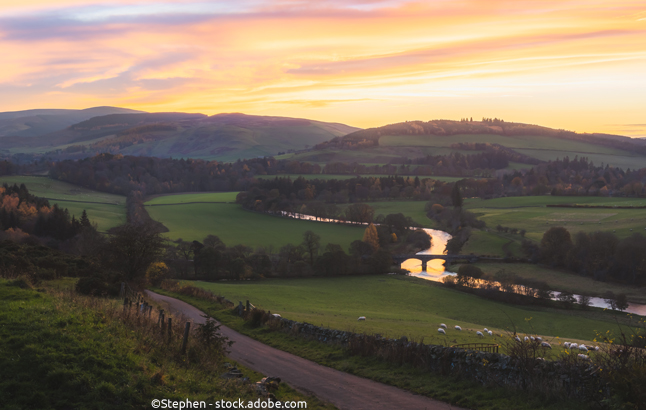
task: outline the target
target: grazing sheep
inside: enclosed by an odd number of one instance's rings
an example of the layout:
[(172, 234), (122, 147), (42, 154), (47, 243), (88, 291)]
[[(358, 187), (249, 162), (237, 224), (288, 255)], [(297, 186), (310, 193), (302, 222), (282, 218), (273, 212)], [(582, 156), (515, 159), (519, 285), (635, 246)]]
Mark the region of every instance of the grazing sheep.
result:
[(281, 318), (281, 315), (279, 314), (272, 314), (273, 317), (277, 318)]
[(463, 329), (459, 326), (457, 325), (456, 324), (455, 329), (460, 331)]
[(579, 346), (579, 350), (584, 352), (588, 352), (588, 348), (584, 345), (583, 344)]
[(551, 344), (547, 342), (542, 342), (541, 345), (542, 347), (552, 349)]
[(448, 328), (447, 327), (446, 324), (442, 323), (441, 325), (440, 323), (440, 327), (444, 329)]
[(525, 342), (528, 342), (529, 341), (529, 337), (525, 336), (524, 339)]
[(530, 335), (530, 340), (533, 342), (536, 340), (535, 337), (531, 336)]
[(571, 342), (570, 347), (571, 350), (576, 349), (578, 348), (578, 344), (576, 343), (572, 343)]
[(571, 344), (570, 342), (564, 342), (563, 345), (564, 348), (569, 349)]
[(579, 359), (585, 360), (589, 360), (589, 356), (584, 354), (579, 354), (577, 355)]
[(476, 335), (480, 337), (484, 337), (483, 333), (481, 331), (477, 331), (476, 334)]
[(493, 336), (493, 332), (490, 330), (486, 332), (490, 335), (488, 336)]
[(542, 338), (537, 336), (535, 339), (536, 339), (536, 341), (542, 342)]
[(514, 337), (514, 338), (517, 342), (521, 342), (521, 339), (517, 336)]
[(486, 328), (484, 328), (484, 332), (488, 332), (490, 331)]
[(595, 351), (599, 351), (599, 346), (595, 346), (594, 349)]
[(358, 318), (358, 321), (365, 321), (366, 319), (366, 317), (364, 316), (362, 316)]
[(438, 328), (438, 332), (441, 334), (447, 335), (446, 334), (446, 333), (444, 329), (442, 328)]

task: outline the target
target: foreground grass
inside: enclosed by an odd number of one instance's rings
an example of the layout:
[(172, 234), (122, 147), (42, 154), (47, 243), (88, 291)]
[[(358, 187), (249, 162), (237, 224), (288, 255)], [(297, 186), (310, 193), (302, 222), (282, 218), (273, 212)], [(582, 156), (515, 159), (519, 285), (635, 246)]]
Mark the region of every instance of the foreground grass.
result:
[(31, 194), (48, 199), (51, 205), (56, 204), (62, 208), (67, 208), (78, 220), (85, 209), (91, 221), (97, 223), (100, 231), (105, 231), (126, 222), (125, 196), (116, 195), (92, 190), (43, 176), (1, 176), (0, 185), (5, 184), (11, 185), (15, 184), (19, 185), (24, 183)]
[[(347, 225), (298, 220), (245, 211), (240, 205), (216, 203), (198, 203), (161, 206), (147, 206), (146, 208), (152, 218), (163, 223), (170, 230), (165, 235), (172, 239), (196, 240), (200, 241), (210, 234), (216, 235), (229, 246), (240, 244), (253, 247), (273, 247), (277, 251), (279, 247), (290, 243), (296, 245), (302, 242), (304, 232), (310, 230), (318, 234), (321, 238), (321, 246), (324, 247), (328, 243), (338, 244), (347, 249), (352, 241), (361, 239), (366, 228)], [(163, 199), (174, 200), (175, 196), (170, 196)], [(188, 197), (195, 194), (188, 194), (181, 197)]]
[[(258, 282), (189, 282), (194, 285), (224, 296), (235, 303), (248, 300), (256, 306), (291, 319), (331, 328), (357, 332), (376, 333), (397, 338), (404, 336), (430, 344), (449, 345), (465, 343), (504, 343), (509, 339), (508, 331), (546, 336), (554, 345), (554, 355), (558, 352), (558, 343), (564, 341), (589, 342), (595, 339), (598, 333), (618, 330), (616, 319), (627, 320), (629, 315), (594, 309), (588, 311), (570, 310), (532, 306), (516, 306), (492, 301), (444, 287), (439, 284), (416, 278), (383, 275), (355, 277), (293, 279), (275, 279)], [(494, 336), (481, 339), (474, 333), (486, 327), (494, 332)], [(447, 336), (440, 335), (437, 330), (440, 323), (447, 323)], [(367, 316), (367, 321), (357, 321), (358, 316)], [(455, 325), (462, 326), (462, 331), (454, 330)]]
[[(258, 397), (250, 387), (237, 381), (221, 379), (220, 374), (226, 372), (223, 357), (207, 353), (192, 342), (189, 346), (187, 355), (180, 355), (174, 344), (168, 345), (158, 340), (144, 328), (115, 319), (122, 310), (117, 306), (116, 314), (110, 301), (79, 297), (57, 291), (50, 285), (47, 289), (33, 290), (22, 280), (0, 280), (0, 395), (3, 409), (68, 409), (72, 408), (95, 409), (148, 409), (152, 399), (201, 400), (212, 403), (217, 400), (242, 398), (256, 401)], [(302, 396), (283, 384), (276, 394), (279, 400), (307, 400), (309, 408), (334, 408), (321, 404), (317, 399)], [(260, 379), (261, 375), (243, 368), (244, 374), (254, 382)]]
[(193, 305), (232, 329), (251, 337), (268, 345), (332, 368), (394, 386), (443, 401), (464, 408), (486, 410), (570, 409), (574, 410), (590, 408), (586, 403), (563, 401), (553, 398), (530, 395), (524, 392), (506, 390), (499, 388), (485, 387), (473, 382), (433, 374), (407, 365), (399, 366), (376, 358), (351, 356), (342, 348), (300, 338), (276, 331), (272, 331), (265, 327), (254, 328), (218, 303), (185, 295), (170, 292), (155, 288), (156, 292), (175, 297)]

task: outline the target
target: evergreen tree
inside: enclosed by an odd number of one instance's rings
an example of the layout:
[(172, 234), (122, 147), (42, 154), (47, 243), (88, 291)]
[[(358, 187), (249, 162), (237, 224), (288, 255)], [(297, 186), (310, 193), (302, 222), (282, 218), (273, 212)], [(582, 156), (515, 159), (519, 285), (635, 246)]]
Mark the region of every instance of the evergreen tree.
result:
[(461, 208), (463, 203), (462, 197), (461, 194), (459, 187), (459, 183), (455, 182), (452, 189), (451, 195), (452, 205), (456, 208)]
[(89, 218), (88, 218), (86, 210), (83, 210), (82, 215), (80, 221), (81, 226), (84, 227), (91, 227), (91, 224)]

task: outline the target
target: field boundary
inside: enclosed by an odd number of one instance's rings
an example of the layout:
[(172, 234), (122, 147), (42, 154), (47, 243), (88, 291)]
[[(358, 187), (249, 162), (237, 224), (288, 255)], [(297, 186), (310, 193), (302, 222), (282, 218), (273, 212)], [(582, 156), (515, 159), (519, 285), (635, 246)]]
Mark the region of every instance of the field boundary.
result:
[(65, 199), (55, 198), (41, 197), (50, 201), (55, 201), (60, 202), (58, 201), (67, 202), (78, 203), (97, 204), (118, 206), (121, 206), (125, 204), (122, 204), (113, 203), (105, 202), (97, 202), (87, 201), (71, 200)]
[(235, 204), (235, 202), (209, 201), (196, 201), (192, 202), (175, 203), (161, 204), (145, 204), (144, 202), (144, 206), (151, 206), (149, 207), (156, 206), (165, 206), (178, 205), (199, 204), (206, 204), (210, 203), (217, 204)]

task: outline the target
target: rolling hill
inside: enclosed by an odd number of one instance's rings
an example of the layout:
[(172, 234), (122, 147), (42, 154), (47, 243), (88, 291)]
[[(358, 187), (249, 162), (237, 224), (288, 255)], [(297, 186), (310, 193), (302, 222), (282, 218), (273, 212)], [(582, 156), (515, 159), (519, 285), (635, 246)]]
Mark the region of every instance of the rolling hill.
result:
[[(499, 120), (477, 121), (462, 121), (435, 120), (427, 122), (411, 121), (357, 131), (320, 144), (311, 149), (278, 157), (321, 163), (338, 162), (371, 164), (380, 163), (406, 163), (409, 159), (437, 155), (446, 155), (456, 151), (465, 155), (477, 153), (480, 149), (474, 145), (479, 143), (497, 144), (512, 150), (525, 157), (540, 161), (548, 161), (566, 157), (584, 156), (596, 164), (605, 164), (622, 168), (642, 168), (646, 162), (646, 140), (606, 134), (584, 134), (521, 123), (509, 123)], [(522, 168), (523, 164), (512, 164), (511, 168)], [(528, 162), (524, 167), (528, 168), (532, 165)]]
[[(250, 158), (275, 155), (281, 152), (303, 149), (358, 130), (357, 128), (337, 123), (329, 123), (305, 119), (237, 114), (220, 114), (212, 116), (190, 113), (150, 113), (132, 112), (97, 116), (69, 125), (62, 129), (26, 139), (24, 135), (0, 138), (0, 148), (5, 155), (26, 154), (30, 159), (44, 156), (55, 159), (73, 159), (104, 152), (161, 157), (180, 157), (227, 161), (232, 161), (242, 158)], [(11, 113), (0, 113), (0, 119), (4, 115), (10, 120)]]

